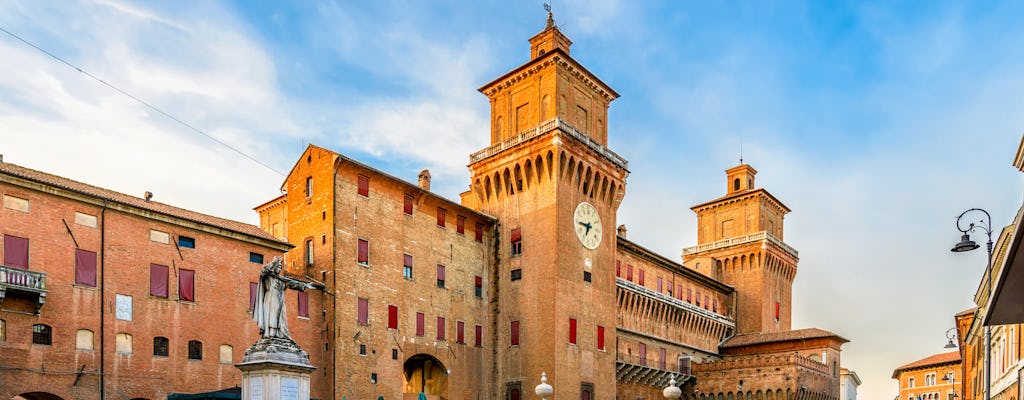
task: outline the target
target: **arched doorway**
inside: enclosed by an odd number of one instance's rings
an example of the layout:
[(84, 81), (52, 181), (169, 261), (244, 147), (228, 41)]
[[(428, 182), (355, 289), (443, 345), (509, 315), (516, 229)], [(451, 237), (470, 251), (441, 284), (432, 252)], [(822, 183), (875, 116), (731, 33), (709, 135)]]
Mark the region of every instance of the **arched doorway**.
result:
[(439, 360), (429, 354), (418, 354), (409, 358), (403, 365), (403, 398), (409, 400), (418, 400), (420, 392), (424, 394), (428, 400), (439, 400), (448, 398), (448, 370)]
[(26, 393), (23, 393), (19, 395), (11, 399), (13, 400), (64, 400), (59, 396), (45, 392), (30, 392)]

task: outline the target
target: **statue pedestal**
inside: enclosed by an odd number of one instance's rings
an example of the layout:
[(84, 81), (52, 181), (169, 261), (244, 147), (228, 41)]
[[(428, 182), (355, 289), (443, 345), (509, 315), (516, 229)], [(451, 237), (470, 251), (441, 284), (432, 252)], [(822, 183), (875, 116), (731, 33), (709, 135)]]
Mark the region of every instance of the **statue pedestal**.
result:
[(262, 338), (247, 350), (241, 363), (236, 365), (242, 372), (242, 400), (310, 400), (310, 375), (316, 368), (311, 365), (307, 353), (299, 348), (292, 340), (279, 338)]

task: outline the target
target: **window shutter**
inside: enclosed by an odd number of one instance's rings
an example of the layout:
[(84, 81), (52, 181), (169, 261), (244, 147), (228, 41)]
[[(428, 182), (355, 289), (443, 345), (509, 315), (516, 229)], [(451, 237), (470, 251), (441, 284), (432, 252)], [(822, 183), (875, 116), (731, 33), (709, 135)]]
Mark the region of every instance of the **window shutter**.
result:
[(661, 277), (658, 277), (657, 280), (657, 290), (659, 293), (662, 292), (663, 288), (663, 281)]
[(511, 242), (515, 243), (521, 241), (522, 239), (521, 229), (520, 228), (516, 228), (511, 231)]
[(616, 260), (616, 277), (621, 277), (621, 262), (620, 260)]
[(604, 350), (605, 348), (605, 328), (602, 326), (598, 326), (597, 329), (597, 349), (600, 350)]
[(576, 329), (577, 331), (577, 323), (576, 319), (570, 319), (569, 322), (569, 343), (572, 344), (576, 344), (577, 342)]
[(76, 249), (75, 274), (75, 283), (83, 286), (96, 287), (96, 253), (89, 251), (80, 249)]
[(369, 178), (361, 175), (358, 178), (358, 194), (365, 197), (368, 197), (369, 189)]
[(665, 370), (666, 368), (666, 349), (664, 348), (659, 348), (659, 366), (661, 370)]
[(692, 302), (692, 289), (688, 288), (687, 291), (687, 299), (685, 299), (689, 302)]
[(165, 298), (168, 297), (168, 267), (166, 266), (155, 264), (151, 264), (150, 275), (150, 295), (156, 297), (161, 297)]
[(425, 317), (423, 313), (416, 312), (416, 336), (425, 336), (425, 320), (424, 322)]
[(194, 270), (180, 269), (179, 272), (179, 299), (185, 301), (195, 301), (194, 282)]
[(482, 346), (482, 326), (480, 325), (475, 325), (475, 346), (479, 346), (478, 347)]
[(706, 310), (710, 305), (709, 297), (708, 295), (704, 295), (704, 306)]
[(438, 340), (445, 340), (446, 336), (445, 335), (446, 331), (445, 326), (445, 318), (443, 317), (437, 317), (437, 336), (436, 336)]
[(255, 310), (254, 309), (258, 287), (258, 284), (254, 282), (249, 282), (249, 311)]
[(713, 311), (717, 313), (718, 311), (718, 304), (717, 299), (714, 299), (713, 302)]
[(308, 292), (299, 291), (297, 292), (298, 310), (298, 316), (303, 317), (309, 317), (308, 302)]
[(365, 325), (369, 324), (368, 323), (368, 300), (360, 298), (357, 305), (358, 309), (357, 310), (357, 323)]
[(640, 363), (640, 365), (645, 366), (647, 365), (646, 343), (639, 343), (638, 346), (638, 352)]
[(456, 230), (458, 234), (464, 234), (466, 217), (461, 215), (457, 216), (457, 228)]
[(437, 210), (437, 226), (442, 227), (446, 226), (445, 225), (446, 211), (444, 208), (438, 207)]
[(361, 264), (368, 264), (368, 248), (369, 244), (367, 240), (362, 239), (358, 239), (358, 257), (357, 262)]
[(639, 269), (638, 283), (641, 285), (644, 285), (645, 283), (645, 273), (644, 269)]
[(406, 267), (410, 267), (410, 269), (413, 265), (413, 259), (412, 255), (406, 254), (405, 253), (403, 261), (403, 265)]
[(29, 239), (8, 235), (4, 235), (4, 265), (15, 268), (22, 269), (28, 269), (29, 255)]
[(518, 346), (520, 339), (520, 325), (519, 321), (512, 321), (510, 328), (510, 344), (513, 346)]
[(412, 215), (413, 211), (413, 197), (408, 195), (404, 195), (404, 205), (403, 212), (407, 215)]
[(775, 305), (775, 319), (778, 320), (780, 319), (780, 302), (776, 302)]
[(464, 336), (464, 331), (465, 325), (463, 321), (457, 321), (457, 337), (456, 339), (457, 343), (465, 343)]
[(394, 305), (388, 305), (388, 329), (398, 329), (398, 307)]
[(633, 278), (633, 266), (629, 264), (627, 264), (627, 266), (626, 279), (631, 282), (632, 282)]
[(484, 225), (481, 223), (476, 223), (475, 228), (476, 226), (475, 235), (475, 239), (478, 243), (483, 241), (483, 235)]
[(437, 268), (437, 279), (441, 281), (445, 281), (445, 266), (438, 263)]

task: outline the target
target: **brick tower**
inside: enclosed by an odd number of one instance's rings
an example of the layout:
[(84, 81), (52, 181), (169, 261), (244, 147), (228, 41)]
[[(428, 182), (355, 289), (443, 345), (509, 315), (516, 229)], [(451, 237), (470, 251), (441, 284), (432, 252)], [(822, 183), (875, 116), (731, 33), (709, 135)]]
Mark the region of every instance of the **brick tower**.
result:
[(494, 275), (490, 278), (494, 337), (490, 340), (496, 359), (491, 371), (496, 383), (491, 399), (527, 398), (545, 371), (557, 398), (579, 398), (584, 391), (589, 398), (610, 399), (615, 397), (615, 361), (614, 348), (615, 326), (615, 287), (616, 211), (624, 195), (627, 161), (607, 148), (607, 106), (619, 95), (569, 55), (570, 40), (556, 27), (549, 13), (546, 29), (530, 39), (530, 61), (480, 88), (491, 104), (491, 145), (470, 156), (471, 188), (461, 196), (464, 205), (496, 217)]
[(698, 245), (683, 249), (684, 266), (736, 287), (737, 333), (789, 331), (791, 327), (791, 300), (792, 284), (797, 270), (798, 252), (783, 242), (783, 216), (791, 210), (764, 189), (755, 187), (754, 180), (757, 171), (749, 165), (742, 164), (727, 170), (727, 194), (720, 198), (691, 207), (698, 217)]

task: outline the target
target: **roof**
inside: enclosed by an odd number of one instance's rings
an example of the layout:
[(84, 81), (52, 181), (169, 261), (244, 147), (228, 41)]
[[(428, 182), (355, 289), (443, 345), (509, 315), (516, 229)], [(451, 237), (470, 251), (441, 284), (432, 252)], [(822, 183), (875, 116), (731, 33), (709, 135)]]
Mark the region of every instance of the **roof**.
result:
[(974, 314), (977, 310), (979, 308), (975, 307), (973, 307), (958, 313), (954, 315), (958, 317), (970, 315)]
[(730, 348), (746, 346), (766, 343), (826, 338), (833, 338), (841, 341), (845, 343), (850, 341), (831, 332), (815, 328), (805, 328), (807, 329), (792, 330), (779, 332), (761, 333), (760, 332), (735, 335), (723, 343), (719, 348)]
[(734, 192), (721, 197), (692, 206), (691, 210), (696, 211), (704, 207), (730, 199), (750, 195), (763, 194), (783, 209), (785, 213), (792, 211), (784, 204), (766, 190), (762, 188), (757, 188), (755, 189), (750, 189)]
[(291, 245), (274, 237), (257, 226), (205, 214), (133, 196), (87, 184), (67, 178), (35, 170), (6, 162), (0, 162), (0, 174), (12, 176), (45, 185), (59, 188), (84, 195), (131, 207), (222, 229), (240, 234), (274, 242), (276, 244), (282, 244), (292, 247)]
[(556, 54), (563, 57), (572, 63), (573, 67), (578, 68), (581, 72), (598, 85), (607, 90), (612, 100), (621, 96), (618, 93), (585, 67), (560, 48), (555, 48), (546, 54), (529, 61), (503, 75), (480, 87), (478, 91), (485, 94), (487, 89), (532, 66), (536, 64), (540, 64), (542, 59), (550, 58), (554, 58)]
[(631, 253), (638, 257), (671, 269), (675, 272), (725, 293), (731, 293), (735, 291), (734, 287), (686, 267), (640, 245), (623, 237), (617, 235), (616, 244), (618, 248)]
[(892, 378), (897, 380), (899, 372), (906, 370), (916, 369), (945, 364), (951, 364), (960, 363), (961, 359), (959, 350), (949, 352), (936, 354), (899, 367), (894, 370)]

